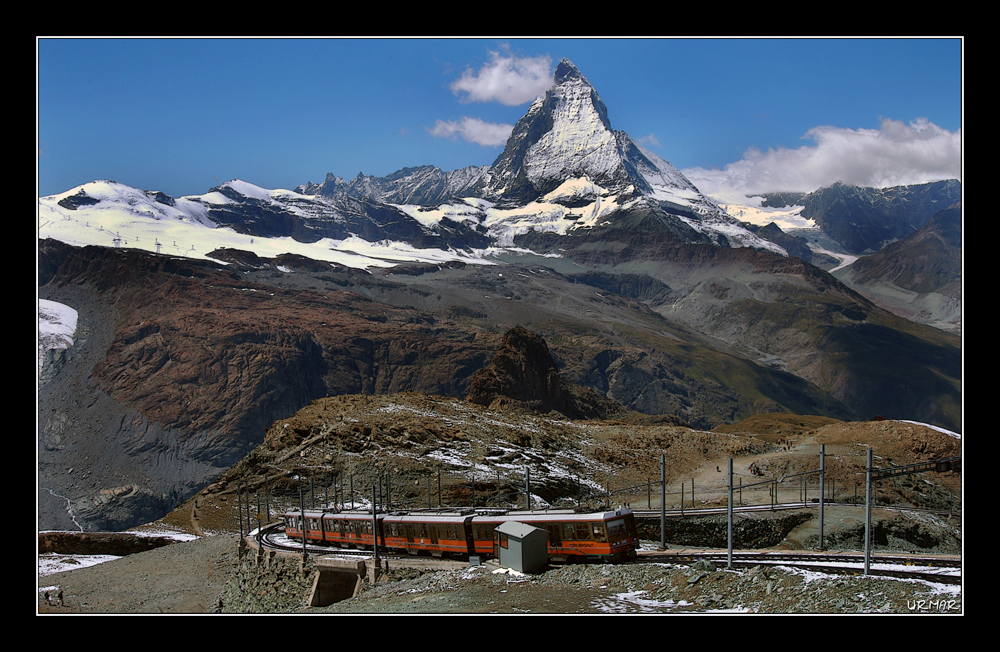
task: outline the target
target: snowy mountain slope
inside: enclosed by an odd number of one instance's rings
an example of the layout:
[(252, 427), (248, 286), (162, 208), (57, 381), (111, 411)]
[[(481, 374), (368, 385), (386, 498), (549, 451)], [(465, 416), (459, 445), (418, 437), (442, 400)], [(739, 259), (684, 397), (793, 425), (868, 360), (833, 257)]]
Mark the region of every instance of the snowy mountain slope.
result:
[(37, 334), (38, 356), (38, 365), (37, 378), (39, 383), (44, 382), (46, 374), (44, 370), (47, 360), (57, 357), (60, 352), (72, 347), (78, 320), (78, 313), (73, 308), (58, 302), (41, 299), (38, 302), (38, 329)]
[(384, 177), (376, 177), (362, 173), (349, 182), (330, 173), (321, 184), (307, 183), (296, 187), (296, 193), (334, 198), (349, 197), (387, 203), (413, 205), (431, 205), (449, 202), (458, 197), (474, 194), (474, 190), (488, 173), (488, 167), (472, 166), (449, 172), (445, 172), (435, 166), (425, 166), (404, 168)]
[[(251, 251), (259, 256), (272, 258), (283, 253), (291, 253), (352, 268), (385, 267), (404, 262), (437, 262), (455, 260), (482, 262), (474, 253), (431, 249), (418, 249), (404, 242), (368, 241), (356, 236), (349, 236), (338, 240), (326, 238), (304, 243), (291, 237), (262, 237), (220, 226), (208, 218), (210, 209), (240, 204), (221, 190), (215, 190), (200, 196), (182, 198), (166, 203), (155, 198), (163, 194), (143, 191), (110, 181), (95, 181), (56, 195), (40, 198), (38, 206), (38, 239), (52, 238), (79, 246), (93, 245), (109, 247), (120, 246), (170, 255), (204, 259), (213, 250), (224, 247)], [(327, 218), (322, 201), (310, 202), (307, 197), (287, 190), (268, 191), (240, 180), (225, 185), (261, 202), (268, 202), (303, 217), (322, 215)]]
[(239, 180), (227, 182), (202, 195), (174, 199), (162, 193), (134, 189), (114, 182), (97, 181), (39, 200), (39, 237), (52, 237), (76, 244), (137, 247), (173, 255), (200, 256), (222, 246), (246, 249), (265, 257), (287, 252), (354, 267), (381, 266), (393, 261), (461, 260), (487, 262), (491, 253), (514, 246), (514, 237), (535, 231), (565, 236), (612, 227), (632, 210), (656, 211), (661, 220), (676, 221), (678, 230), (724, 246), (748, 246), (787, 255), (783, 248), (755, 235), (699, 191), (671, 164), (637, 145), (626, 133), (613, 131), (604, 104), (593, 87), (574, 65), (565, 59), (557, 66), (553, 88), (535, 102), (516, 126), (503, 152), (492, 165), (445, 172), (433, 166), (406, 168), (382, 178), (361, 174), (349, 183), (331, 174), (322, 184), (306, 183), (294, 190), (270, 190)]
[[(550, 207), (542, 208), (526, 222), (522, 218), (515, 221), (517, 232), (532, 222), (542, 227), (534, 230), (571, 235), (575, 229), (591, 230), (613, 221), (615, 213), (623, 214), (635, 208), (661, 209), (666, 219), (678, 220), (714, 242), (722, 235), (729, 246), (751, 246), (786, 255), (782, 248), (754, 235), (709, 198), (705, 196), (671, 164), (635, 143), (626, 133), (612, 130), (606, 106), (585, 76), (567, 59), (562, 59), (554, 75), (555, 84), (544, 96), (537, 99), (514, 128), (503, 153), (493, 162), (483, 195), (504, 209), (526, 209), (533, 204), (561, 203), (574, 209), (556, 217)], [(553, 226), (560, 219), (570, 220), (566, 228)], [(571, 183), (576, 195), (570, 198), (566, 183)], [(591, 188), (587, 193), (579, 194), (581, 188)]]
[[(387, 205), (414, 222), (407, 229), (412, 233), (420, 230), (425, 236), (420, 247), (403, 237), (363, 237), (349, 229), (350, 216), (344, 209), (344, 204), (318, 195), (304, 195), (288, 190), (269, 190), (236, 179), (203, 195), (172, 199), (160, 193), (138, 190), (115, 182), (97, 181), (39, 200), (38, 237), (58, 239), (76, 245), (120, 246), (179, 256), (204, 258), (213, 250), (224, 247), (247, 250), (265, 258), (288, 252), (354, 268), (379, 267), (408, 262), (442, 262), (454, 260), (479, 264), (491, 264), (490, 256), (514, 247), (514, 236), (533, 231), (566, 235), (575, 229), (592, 229), (608, 222), (617, 211), (627, 210), (639, 200), (625, 200), (585, 178), (569, 179), (551, 192), (523, 206), (502, 208), (478, 197), (432, 207), (413, 205)], [(316, 235), (263, 235), (265, 228), (247, 229), (251, 217), (263, 214), (297, 219)], [(453, 224), (485, 236), (479, 247), (427, 246), (428, 239)], [(749, 233), (721, 220), (714, 224), (679, 216), (697, 229), (729, 233), (735, 241)], [(333, 225), (339, 225), (340, 237), (322, 237)], [(766, 240), (755, 244), (768, 248)]]

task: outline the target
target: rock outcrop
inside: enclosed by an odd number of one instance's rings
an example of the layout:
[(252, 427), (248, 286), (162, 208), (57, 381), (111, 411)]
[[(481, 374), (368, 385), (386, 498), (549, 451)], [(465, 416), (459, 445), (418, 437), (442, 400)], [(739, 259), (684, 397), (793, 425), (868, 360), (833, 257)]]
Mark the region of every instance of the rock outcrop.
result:
[(472, 375), (467, 401), (480, 405), (495, 407), (522, 407), (542, 413), (555, 411), (571, 418), (604, 418), (615, 415), (623, 415), (629, 411), (613, 400), (601, 396), (594, 391), (563, 380), (543, 338), (519, 326), (505, 332), (499, 349), (488, 366)]

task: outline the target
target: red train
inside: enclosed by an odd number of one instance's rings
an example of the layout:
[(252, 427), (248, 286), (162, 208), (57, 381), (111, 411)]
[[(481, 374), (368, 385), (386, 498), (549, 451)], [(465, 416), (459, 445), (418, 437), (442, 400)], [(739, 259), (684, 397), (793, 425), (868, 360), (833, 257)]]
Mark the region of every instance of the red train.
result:
[[(577, 513), (565, 510), (489, 512), (461, 511), (435, 511), (380, 514), (375, 516), (380, 548), (403, 553), (467, 558), (471, 555), (494, 556), (494, 528), (506, 521), (518, 521), (547, 531), (549, 556), (554, 561), (622, 561), (635, 559), (638, 540), (634, 514), (628, 508), (595, 513)], [(338, 512), (316, 510), (304, 512), (306, 541), (346, 548), (371, 548), (373, 541), (372, 514), (358, 511)], [(302, 514), (297, 510), (283, 515), (286, 536), (301, 540), (303, 533)]]

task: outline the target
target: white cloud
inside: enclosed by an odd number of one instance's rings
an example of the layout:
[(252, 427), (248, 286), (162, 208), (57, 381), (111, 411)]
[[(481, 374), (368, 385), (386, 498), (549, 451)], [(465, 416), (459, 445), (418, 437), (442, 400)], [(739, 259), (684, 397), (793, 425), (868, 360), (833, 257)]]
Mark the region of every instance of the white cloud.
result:
[(637, 141), (639, 144), (647, 147), (654, 146), (652, 147), (662, 148), (662, 144), (661, 144), (653, 133), (651, 133), (646, 136), (638, 138)]
[(489, 123), (478, 118), (464, 116), (459, 121), (451, 121), (437, 120), (434, 127), (426, 130), (433, 136), (453, 139), (459, 136), (466, 141), (485, 146), (504, 146), (514, 127), (508, 124)]
[(816, 127), (808, 131), (803, 138), (816, 143), (795, 149), (779, 148), (764, 152), (754, 148), (747, 151), (741, 160), (727, 165), (722, 169), (691, 168), (682, 171), (703, 193), (719, 197), (777, 191), (811, 191), (839, 182), (852, 185), (882, 187), (913, 184), (952, 178), (961, 178), (961, 130), (950, 132), (920, 117), (907, 125), (898, 120), (882, 119), (879, 129), (850, 129), (827, 126)]
[(467, 68), (460, 78), (451, 84), (451, 89), (456, 95), (463, 94), (462, 102), (483, 102), (496, 101), (507, 106), (514, 106), (526, 103), (545, 93), (552, 86), (552, 59), (546, 55), (535, 57), (522, 57), (506, 56), (498, 52), (491, 52), (489, 61), (477, 72)]

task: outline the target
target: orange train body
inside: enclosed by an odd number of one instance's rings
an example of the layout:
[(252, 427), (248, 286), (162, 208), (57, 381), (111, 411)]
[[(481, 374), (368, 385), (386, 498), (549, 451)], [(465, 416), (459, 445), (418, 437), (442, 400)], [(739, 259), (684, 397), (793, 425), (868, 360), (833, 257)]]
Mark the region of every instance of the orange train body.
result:
[[(581, 514), (563, 510), (504, 512), (498, 513), (467, 511), (420, 512), (376, 514), (375, 518), (380, 548), (404, 553), (467, 558), (472, 555), (487, 557), (495, 556), (494, 528), (506, 521), (517, 521), (548, 531), (548, 557), (560, 561), (585, 560), (621, 561), (635, 558), (638, 540), (633, 513), (628, 508), (603, 512)], [(305, 510), (305, 536), (307, 542), (347, 548), (371, 548), (373, 544), (372, 514), (356, 511), (344, 512)], [(286, 537), (301, 540), (303, 535), (302, 514), (295, 510), (284, 515)]]

